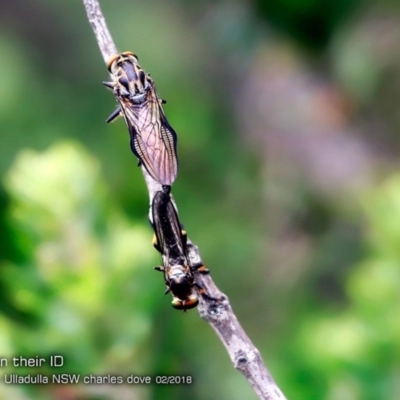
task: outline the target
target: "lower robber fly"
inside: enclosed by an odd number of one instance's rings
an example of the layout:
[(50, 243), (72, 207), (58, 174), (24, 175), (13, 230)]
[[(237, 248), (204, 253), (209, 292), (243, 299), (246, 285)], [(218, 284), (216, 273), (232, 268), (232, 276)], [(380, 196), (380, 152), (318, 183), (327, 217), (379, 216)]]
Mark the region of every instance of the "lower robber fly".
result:
[(145, 73), (138, 63), (138, 57), (133, 52), (124, 52), (112, 57), (107, 65), (112, 77), (112, 82), (102, 82), (107, 87), (112, 89), (119, 106), (106, 121), (111, 122), (122, 114), (127, 125), (130, 135), (130, 144), (133, 152), (144, 166), (153, 179), (162, 185), (170, 186), (176, 178), (178, 170), (178, 163), (176, 147), (177, 143), (177, 135), (166, 119), (162, 106), (165, 102), (158, 97), (154, 83), (149, 74)]
[(193, 271), (198, 270), (203, 273), (209, 272), (203, 264), (189, 265), (186, 247), (187, 238), (186, 233), (182, 228), (175, 208), (172, 202), (168, 191), (159, 191), (154, 194), (152, 205), (152, 210), (153, 226), (155, 233), (153, 240), (154, 247), (162, 254), (163, 266), (156, 267), (156, 269), (163, 272), (165, 281), (167, 288), (166, 293), (171, 292), (173, 298), (172, 302), (172, 306), (177, 309), (185, 310), (196, 307), (198, 303), (198, 298), (195, 291), (195, 286), (202, 294), (202, 288), (195, 283)]

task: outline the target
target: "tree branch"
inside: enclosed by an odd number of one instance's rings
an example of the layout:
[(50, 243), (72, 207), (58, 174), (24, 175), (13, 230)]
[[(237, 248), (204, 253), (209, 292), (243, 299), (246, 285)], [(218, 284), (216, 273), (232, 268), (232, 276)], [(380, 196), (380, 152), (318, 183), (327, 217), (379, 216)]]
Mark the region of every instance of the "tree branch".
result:
[[(227, 296), (218, 289), (210, 276), (195, 271), (196, 282), (205, 290), (208, 296), (199, 296), (199, 302), (198, 309), (200, 316), (208, 322), (217, 334), (227, 350), (235, 368), (242, 372), (260, 399), (267, 400), (285, 400), (286, 398), (277, 385), (264, 364), (259, 352), (252, 343), (242, 328), (232, 310)], [(87, 15), (97, 40), (102, 55), (106, 63), (114, 55), (118, 53), (108, 29), (97, 0), (83, 0)], [(142, 171), (149, 191), (150, 205), (156, 191), (162, 190), (162, 186), (152, 178), (142, 165)], [(191, 264), (202, 263), (198, 247), (188, 239), (188, 251)]]

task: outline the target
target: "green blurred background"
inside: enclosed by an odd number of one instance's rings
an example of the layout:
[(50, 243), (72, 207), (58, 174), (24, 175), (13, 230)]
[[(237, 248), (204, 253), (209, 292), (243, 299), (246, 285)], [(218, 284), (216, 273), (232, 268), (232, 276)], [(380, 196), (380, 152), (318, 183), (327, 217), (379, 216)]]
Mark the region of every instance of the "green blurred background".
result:
[[(362, 0), (321, 2), (316, 0), (240, 1), (127, 0), (102, 2), (103, 13), (119, 50), (138, 53), (142, 67), (154, 77), (160, 96), (168, 101), (164, 109), (179, 138), (180, 173), (173, 189), (182, 220), (221, 290), (227, 294), (236, 314), (280, 387), (289, 399), (368, 400), (400, 398), (400, 87), (400, 5), (398, 1), (367, 2)], [(173, 386), (65, 385), (0, 385), (0, 399), (104, 400), (109, 399), (256, 399), (255, 394), (240, 373), (234, 370), (223, 346), (195, 309), (185, 314), (171, 308), (161, 275), (152, 269), (161, 259), (151, 245), (152, 232), (147, 222), (148, 198), (141, 172), (129, 148), (128, 134), (122, 120), (109, 125), (104, 122), (116, 105), (113, 96), (101, 84), (108, 76), (81, 1), (17, 0), (0, 2), (0, 172), (0, 357), (64, 355), (66, 362), (62, 369), (1, 367), (0, 375), (69, 372), (86, 375), (192, 375), (194, 384)]]

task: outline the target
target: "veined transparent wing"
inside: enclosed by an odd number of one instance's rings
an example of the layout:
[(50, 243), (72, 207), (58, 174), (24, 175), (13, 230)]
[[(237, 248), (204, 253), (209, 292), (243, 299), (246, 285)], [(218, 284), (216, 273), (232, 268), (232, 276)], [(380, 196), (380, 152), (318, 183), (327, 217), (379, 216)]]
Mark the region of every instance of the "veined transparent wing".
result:
[(177, 137), (175, 132), (168, 122), (161, 106), (161, 102), (156, 93), (153, 85), (146, 94), (146, 99), (142, 102), (135, 103), (127, 98), (119, 98), (121, 109), (130, 133), (131, 141), (131, 149), (143, 164), (151, 176), (158, 182), (163, 185), (171, 185), (176, 178), (178, 170), (178, 164), (176, 148)]

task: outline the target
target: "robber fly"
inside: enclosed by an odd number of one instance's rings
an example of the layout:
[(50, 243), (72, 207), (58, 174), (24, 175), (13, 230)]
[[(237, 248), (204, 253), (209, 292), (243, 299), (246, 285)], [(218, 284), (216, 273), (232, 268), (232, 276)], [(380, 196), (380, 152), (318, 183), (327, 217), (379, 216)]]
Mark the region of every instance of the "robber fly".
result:
[(139, 66), (137, 56), (131, 52), (124, 52), (112, 57), (107, 65), (112, 77), (112, 82), (102, 82), (107, 87), (112, 89), (119, 106), (106, 121), (111, 122), (122, 114), (127, 125), (130, 135), (130, 144), (133, 152), (144, 166), (153, 179), (162, 185), (170, 186), (176, 178), (178, 169), (178, 164), (176, 148), (177, 137), (175, 132), (166, 119), (162, 106), (165, 102), (158, 97), (154, 82), (146, 72)]
[(182, 228), (175, 208), (171, 200), (168, 190), (156, 192), (153, 198), (152, 205), (152, 210), (153, 226), (155, 233), (153, 240), (154, 247), (162, 254), (163, 266), (154, 268), (163, 272), (167, 289), (165, 293), (171, 292), (173, 298), (172, 305), (175, 309), (185, 310), (196, 307), (198, 303), (198, 298), (194, 288), (202, 289), (195, 283), (193, 271), (197, 269), (203, 273), (209, 273), (208, 269), (201, 263), (189, 266), (186, 247), (187, 237), (186, 233)]

